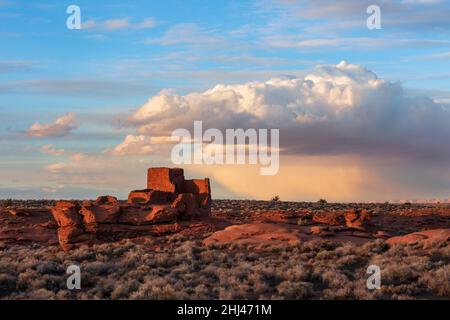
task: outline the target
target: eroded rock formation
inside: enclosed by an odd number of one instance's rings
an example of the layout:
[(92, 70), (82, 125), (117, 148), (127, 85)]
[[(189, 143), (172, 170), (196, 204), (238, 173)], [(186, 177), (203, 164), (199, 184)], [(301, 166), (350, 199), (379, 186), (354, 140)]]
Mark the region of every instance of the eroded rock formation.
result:
[(111, 196), (102, 196), (94, 201), (84, 201), (81, 205), (75, 202), (67, 201), (59, 201), (51, 209), (54, 218), (58, 226), (58, 237), (61, 247), (65, 250), (69, 250), (74, 246), (85, 243), (93, 243), (106, 237), (110, 238), (120, 234), (143, 233), (174, 232), (180, 230), (178, 221), (188, 221), (197, 218), (209, 216), (211, 211), (211, 195), (209, 179), (184, 180), (184, 169), (174, 168), (149, 168), (147, 182), (147, 189), (131, 191), (126, 202), (122, 202)]

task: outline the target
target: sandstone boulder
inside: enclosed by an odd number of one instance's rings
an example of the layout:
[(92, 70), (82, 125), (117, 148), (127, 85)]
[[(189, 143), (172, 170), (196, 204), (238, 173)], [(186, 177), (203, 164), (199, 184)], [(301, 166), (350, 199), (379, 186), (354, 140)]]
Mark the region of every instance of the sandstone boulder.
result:
[(313, 213), (312, 220), (319, 223), (330, 225), (342, 225), (344, 222), (344, 218), (342, 214), (338, 212), (328, 212), (321, 211)]
[(58, 201), (55, 206), (51, 208), (53, 216), (59, 227), (78, 226), (81, 224), (83, 217), (79, 212), (80, 211), (80, 207), (77, 203), (68, 201)]
[(435, 229), (433, 230), (429, 230), (412, 233), (401, 236), (392, 237), (387, 240), (387, 243), (391, 245), (400, 244), (428, 243), (439, 242), (450, 242), (450, 229)]
[(298, 243), (301, 239), (301, 234), (293, 226), (270, 223), (250, 223), (252, 224), (235, 225), (228, 227), (223, 230), (214, 233), (203, 241), (205, 245), (242, 244), (252, 245), (275, 244), (288, 244), (293, 245)]
[(73, 249), (77, 245), (91, 241), (94, 239), (92, 235), (88, 233), (83, 229), (79, 227), (67, 226), (65, 227), (60, 227), (58, 230), (58, 237), (59, 243), (62, 249), (66, 251)]
[(365, 210), (351, 210), (347, 212), (346, 212), (344, 216), (345, 216), (345, 223), (348, 228), (355, 229), (363, 231), (365, 231), (367, 227), (369, 219), (369, 215), (367, 211)]

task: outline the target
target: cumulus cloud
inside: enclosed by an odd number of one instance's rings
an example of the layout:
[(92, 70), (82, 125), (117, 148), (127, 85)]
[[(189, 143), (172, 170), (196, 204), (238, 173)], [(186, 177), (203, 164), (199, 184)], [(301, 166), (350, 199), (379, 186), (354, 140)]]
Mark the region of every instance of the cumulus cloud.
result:
[(181, 95), (165, 90), (152, 97), (141, 107), (128, 117), (127, 124), (136, 128), (138, 138), (128, 136), (124, 143), (118, 146), (116, 154), (136, 154), (151, 153), (152, 139), (163, 136), (169, 136), (177, 128), (192, 129), (194, 120), (203, 120), (204, 129), (211, 128), (280, 128), (280, 144), (284, 154), (312, 155), (331, 154), (380, 155), (384, 157), (406, 157), (410, 159), (450, 159), (449, 149), (444, 147), (450, 137), (449, 112), (445, 107), (426, 97), (409, 97), (404, 91), (400, 83), (391, 82), (380, 78), (373, 72), (359, 65), (342, 62), (336, 65), (318, 66), (311, 72), (300, 78), (276, 78), (261, 82), (254, 82), (232, 85), (218, 85), (204, 92)]
[(124, 141), (111, 150), (107, 150), (107, 152), (113, 155), (132, 155), (136, 156), (143, 155), (149, 155), (153, 154), (159, 150), (158, 146), (171, 143), (171, 137), (150, 137), (142, 135), (127, 135)]
[(76, 121), (76, 115), (73, 113), (68, 113), (56, 119), (53, 123), (47, 124), (41, 124), (38, 122), (34, 123), (27, 131), (27, 135), (35, 137), (59, 137), (64, 136), (68, 134), (73, 130), (77, 128)]

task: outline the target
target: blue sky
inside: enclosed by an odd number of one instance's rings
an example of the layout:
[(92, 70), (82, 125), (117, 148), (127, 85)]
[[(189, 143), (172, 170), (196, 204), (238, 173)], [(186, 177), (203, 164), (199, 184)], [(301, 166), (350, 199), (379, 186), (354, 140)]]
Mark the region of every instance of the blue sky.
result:
[[(373, 1), (326, 1), (287, 1), (279, 0), (257, 1), (135, 1), (131, 4), (119, 1), (36, 1), (0, 0), (0, 116), (3, 120), (0, 124), (0, 197), (85, 197), (93, 193), (114, 192), (122, 195), (142, 179), (137, 172), (123, 173), (129, 180), (119, 186), (107, 185), (103, 188), (75, 176), (71, 183), (65, 183), (61, 177), (51, 176), (44, 167), (57, 163), (67, 163), (76, 154), (104, 158), (105, 151), (121, 143), (127, 134), (136, 134), (136, 128), (121, 125), (125, 118), (165, 88), (182, 95), (208, 90), (218, 84), (237, 84), (255, 81), (265, 81), (274, 77), (301, 77), (318, 65), (335, 65), (344, 60), (367, 68), (388, 81), (400, 83), (407, 96), (427, 96), (445, 107), (450, 100), (450, 2), (435, 0)], [(48, 124), (68, 113), (76, 113), (76, 126), (64, 134), (38, 137), (28, 135), (27, 130), (35, 123)], [(372, 3), (381, 7), (382, 30), (369, 30), (366, 26), (366, 9)], [(66, 29), (66, 7), (73, 3), (81, 8), (82, 30)], [(138, 168), (162, 163), (160, 157), (138, 157), (122, 158), (124, 166), (133, 166), (133, 161), (143, 164)], [(221, 196), (234, 196), (226, 182), (216, 185)], [(45, 145), (65, 151), (51, 154), (40, 149)], [(419, 192), (417, 196), (431, 197), (435, 194)], [(398, 196), (416, 196), (413, 191)], [(373, 199), (374, 195), (359, 197)]]

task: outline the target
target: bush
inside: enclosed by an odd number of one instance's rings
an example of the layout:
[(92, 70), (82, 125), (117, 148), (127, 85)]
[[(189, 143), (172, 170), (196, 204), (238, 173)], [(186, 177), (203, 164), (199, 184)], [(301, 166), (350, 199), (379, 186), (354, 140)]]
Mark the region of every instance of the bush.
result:
[[(227, 245), (206, 248), (197, 241), (180, 240), (173, 247), (167, 246), (156, 252), (151, 246), (126, 242), (109, 243), (80, 248), (70, 252), (56, 252), (54, 247), (34, 247), (11, 245), (0, 251), (0, 299), (403, 299), (448, 297), (450, 293), (448, 258), (450, 254), (450, 244), (433, 247), (432, 252), (419, 247), (398, 245), (390, 248), (383, 240), (375, 240), (362, 245), (347, 243), (343, 244), (318, 240), (302, 242), (294, 245), (235, 246)], [(81, 265), (81, 290), (68, 291), (66, 287), (67, 275), (65, 271), (67, 266), (75, 263)], [(366, 286), (367, 268), (371, 263), (381, 267), (381, 290), (368, 290)]]
[(277, 195), (276, 195), (272, 197), (270, 201), (275, 202), (280, 201), (280, 197)]

